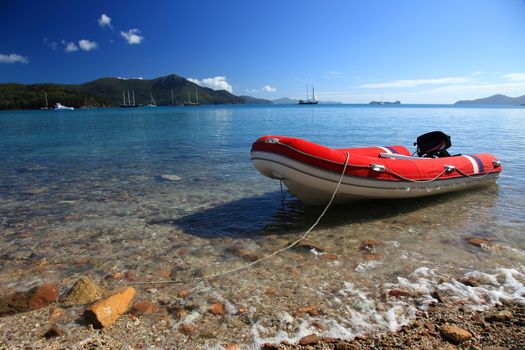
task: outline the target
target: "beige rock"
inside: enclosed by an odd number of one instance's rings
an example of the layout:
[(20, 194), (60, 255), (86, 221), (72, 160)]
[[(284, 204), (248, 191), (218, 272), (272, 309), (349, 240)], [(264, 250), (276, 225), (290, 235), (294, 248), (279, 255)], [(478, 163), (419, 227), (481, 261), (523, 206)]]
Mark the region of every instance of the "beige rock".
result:
[(102, 298), (105, 294), (106, 290), (94, 282), (87, 276), (83, 276), (78, 280), (77, 280), (70, 290), (66, 294), (62, 301), (63, 305), (67, 306), (78, 305), (83, 305), (87, 304), (92, 303)]
[(447, 340), (455, 344), (460, 344), (468, 340), (472, 337), (472, 334), (466, 330), (463, 329), (455, 326), (449, 325), (442, 325), (440, 331), (441, 335)]
[(507, 310), (504, 310), (488, 316), (486, 317), (485, 318), (486, 321), (491, 322), (501, 322), (508, 321), (513, 319), (513, 315), (511, 311)]
[(300, 339), (299, 344), (303, 346), (312, 345), (314, 345), (318, 343), (319, 341), (319, 337), (315, 334), (311, 334), (306, 336), (305, 336)]
[(121, 315), (127, 311), (132, 300), (135, 294), (135, 289), (131, 287), (124, 287), (114, 291), (107, 297), (96, 302), (84, 312), (84, 316), (87, 322), (91, 323), (94, 328), (103, 328), (115, 322)]

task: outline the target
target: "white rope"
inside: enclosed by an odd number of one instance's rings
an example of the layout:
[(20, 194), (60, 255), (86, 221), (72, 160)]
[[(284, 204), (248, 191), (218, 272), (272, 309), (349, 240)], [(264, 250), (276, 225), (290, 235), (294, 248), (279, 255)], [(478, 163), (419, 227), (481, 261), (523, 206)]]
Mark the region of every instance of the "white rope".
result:
[[(217, 273), (194, 278), (193, 281), (199, 281), (211, 279), (242, 270), (250, 267), (279, 254), (280, 253), (293, 247), (306, 238), (317, 225), (326, 213), (333, 201), (336, 195), (344, 177), (350, 156), (349, 152), (345, 152), (345, 160), (342, 172), (338, 182), (328, 203), (313, 225), (298, 239), (286, 246), (273, 252), (254, 261), (236, 268)], [(136, 282), (132, 283), (136, 285), (149, 284), (179, 284), (192, 282), (190, 280), (186, 281), (164, 280), (166, 281), (156, 281)]]

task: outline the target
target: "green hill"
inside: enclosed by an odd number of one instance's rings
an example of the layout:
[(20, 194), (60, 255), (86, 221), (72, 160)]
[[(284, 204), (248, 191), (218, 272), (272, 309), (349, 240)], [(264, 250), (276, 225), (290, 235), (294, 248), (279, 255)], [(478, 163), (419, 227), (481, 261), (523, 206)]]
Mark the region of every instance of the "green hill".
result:
[(171, 104), (171, 92), (173, 91), (174, 100), (175, 104), (181, 104), (189, 99), (195, 103), (197, 94), (199, 104), (239, 104), (246, 103), (244, 99), (234, 95), (224, 90), (215, 91), (215, 90), (199, 86), (175, 74), (149, 80), (141, 79), (103, 78), (81, 84), (54, 84), (48, 83), (27, 85), (23, 84), (10, 83), (0, 84), (0, 109), (38, 109), (45, 106), (44, 92), (47, 93), (49, 106), (52, 106), (59, 102), (65, 105), (77, 108), (87, 104), (99, 107), (115, 107), (123, 102), (123, 92), (134, 94), (136, 103), (143, 105), (150, 103), (152, 95), (158, 105), (166, 105)]

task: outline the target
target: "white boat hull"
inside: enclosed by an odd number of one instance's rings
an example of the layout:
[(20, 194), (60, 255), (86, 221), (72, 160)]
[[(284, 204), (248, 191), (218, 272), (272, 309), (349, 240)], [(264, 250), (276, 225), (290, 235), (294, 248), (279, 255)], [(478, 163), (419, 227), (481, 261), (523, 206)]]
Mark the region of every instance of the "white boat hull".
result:
[[(446, 179), (429, 182), (420, 182), (383, 180), (354, 176), (345, 175), (334, 199), (334, 203), (342, 203), (365, 199), (391, 199), (414, 198), (463, 190), (495, 183), (500, 173), (491, 173), (484, 175)], [(256, 169), (264, 175), (274, 179), (282, 180), (289, 192), (305, 203), (311, 205), (324, 205), (330, 200), (340, 178), (340, 174), (309, 165), (278, 154), (259, 151), (252, 151), (251, 159)]]

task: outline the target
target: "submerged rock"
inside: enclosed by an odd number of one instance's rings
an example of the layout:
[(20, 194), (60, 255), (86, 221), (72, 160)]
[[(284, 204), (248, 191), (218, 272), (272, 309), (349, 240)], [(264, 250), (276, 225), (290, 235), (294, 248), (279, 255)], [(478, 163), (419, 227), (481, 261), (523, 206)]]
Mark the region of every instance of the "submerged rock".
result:
[(78, 305), (83, 305), (91, 303), (96, 301), (100, 299), (105, 295), (106, 291), (105, 289), (95, 283), (89, 278), (86, 276), (82, 277), (76, 281), (72, 288), (68, 291), (66, 295), (62, 301), (63, 305), (67, 306)]
[(8, 315), (20, 312), (24, 312), (38, 309), (58, 300), (59, 296), (58, 288), (52, 284), (43, 284), (43, 285), (36, 287), (24, 292), (17, 292), (0, 298), (0, 316)]
[(375, 252), (376, 247), (385, 244), (381, 241), (372, 239), (367, 239), (369, 240), (362, 241), (359, 246), (359, 250), (369, 252)]
[(181, 177), (176, 175), (170, 174), (164, 174), (159, 176), (160, 179), (170, 181), (176, 181), (181, 180)]
[(322, 252), (326, 250), (326, 248), (316, 241), (308, 239), (304, 239), (300, 241), (294, 246), (305, 248), (312, 249), (312, 248)]
[(94, 328), (100, 329), (109, 325), (116, 321), (121, 315), (127, 311), (132, 300), (135, 294), (135, 289), (131, 287), (123, 287), (113, 292), (107, 297), (96, 302), (84, 312), (84, 316), (87, 322), (92, 324)]
[(488, 240), (483, 238), (477, 237), (469, 237), (465, 239), (469, 244), (479, 247), (492, 245), (492, 243)]

